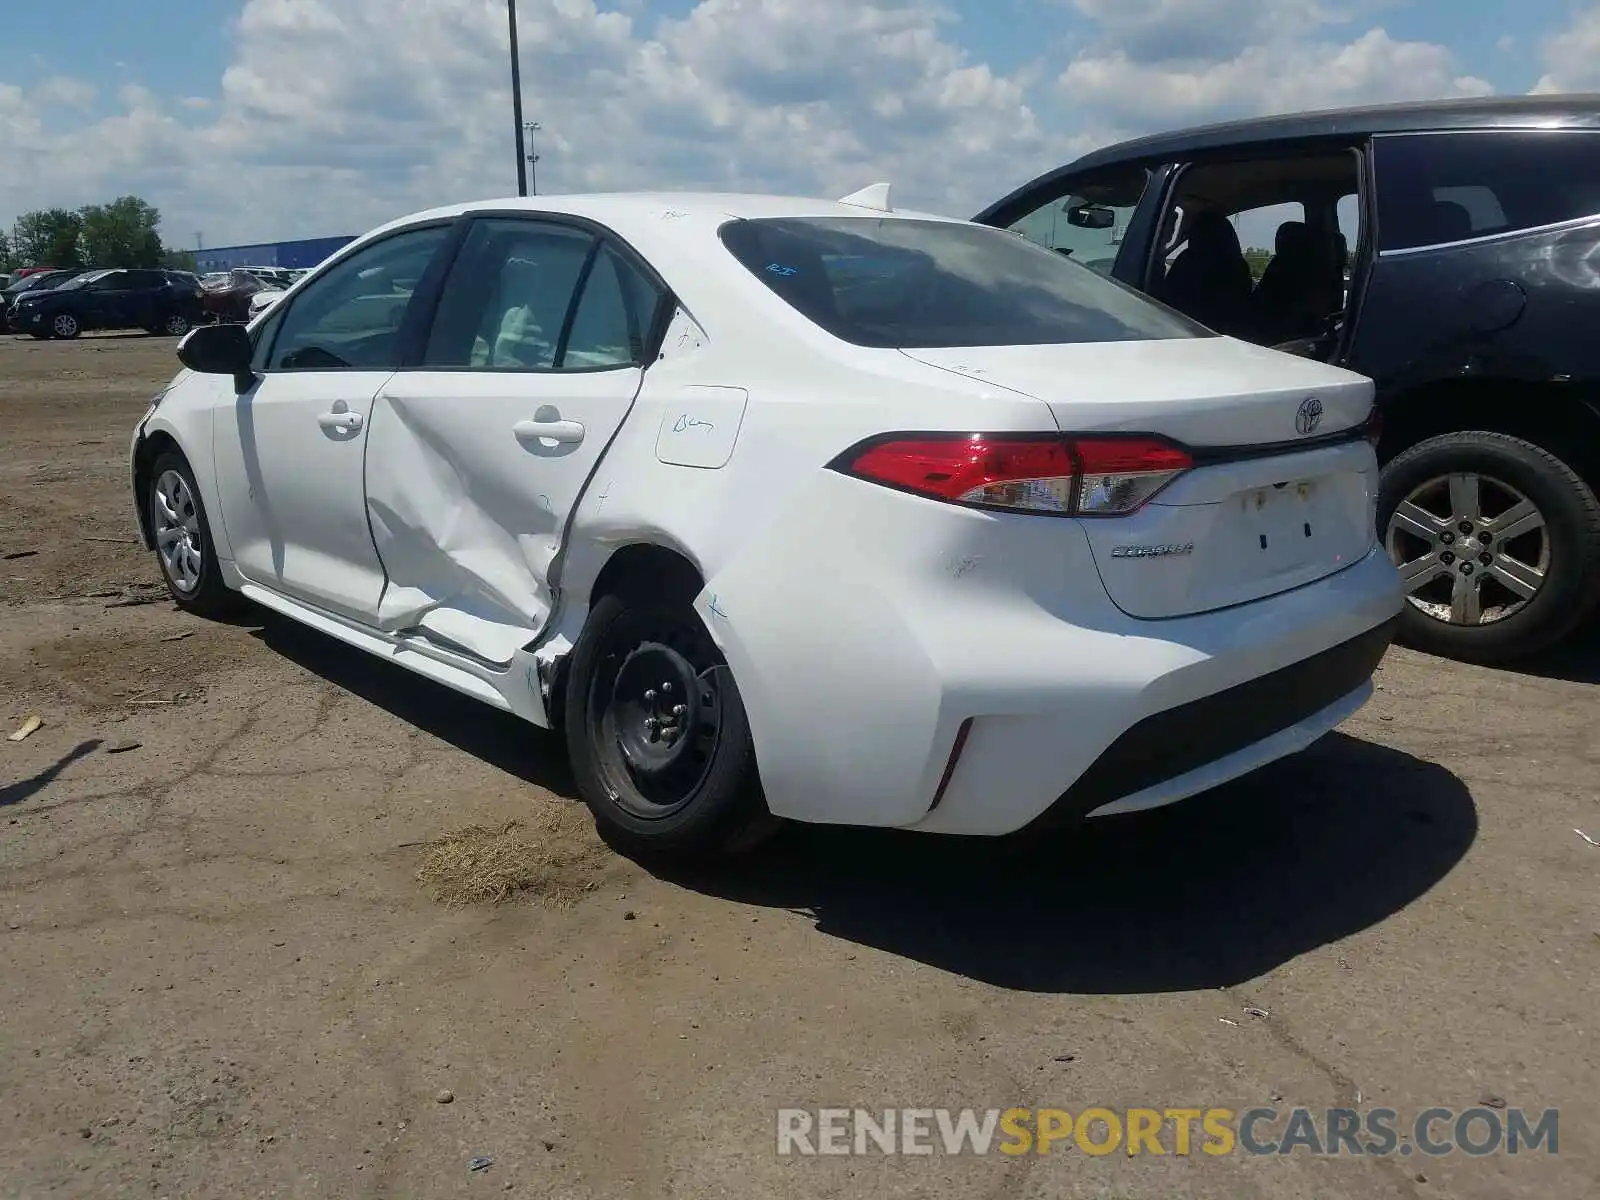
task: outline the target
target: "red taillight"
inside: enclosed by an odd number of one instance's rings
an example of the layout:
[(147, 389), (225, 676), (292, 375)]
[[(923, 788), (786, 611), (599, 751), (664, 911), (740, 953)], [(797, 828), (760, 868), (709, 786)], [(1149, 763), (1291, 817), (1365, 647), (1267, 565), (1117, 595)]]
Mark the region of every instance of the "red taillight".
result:
[(1134, 512), (1194, 463), (1187, 451), (1161, 439), (1143, 435), (1035, 436), (973, 434), (967, 435), (928, 435), (883, 439), (846, 455), (836, 466), (858, 477), (946, 501), (1025, 512), (1072, 516), (1117, 516)]

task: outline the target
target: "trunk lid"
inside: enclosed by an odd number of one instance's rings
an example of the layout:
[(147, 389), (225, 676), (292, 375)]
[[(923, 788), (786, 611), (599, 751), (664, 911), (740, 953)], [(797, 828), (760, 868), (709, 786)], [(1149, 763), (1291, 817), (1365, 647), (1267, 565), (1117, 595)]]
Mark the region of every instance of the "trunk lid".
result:
[(1109, 598), (1125, 613), (1144, 620), (1183, 617), (1256, 601), (1315, 581), (1360, 561), (1374, 546), (1377, 464), (1373, 448), (1363, 439), (1324, 440), (1365, 424), (1374, 390), (1369, 379), (1316, 362), (1217, 337), (1172, 341), (905, 351), (911, 358), (979, 381), (1036, 397), (1050, 407), (1063, 433), (1124, 432), (1162, 435), (1189, 448), (1198, 463), (1129, 517), (1080, 518)]
[(1032, 396), (1048, 404), (1065, 432), (1114, 431), (1158, 433), (1193, 448), (1296, 442), (1306, 436), (1295, 425), (1301, 404), (1314, 396), (1321, 416), (1310, 436), (1319, 436), (1361, 424), (1369, 416), (1374, 388), (1367, 378), (1318, 362), (1218, 336), (1171, 340), (903, 350), (912, 359), (982, 382)]

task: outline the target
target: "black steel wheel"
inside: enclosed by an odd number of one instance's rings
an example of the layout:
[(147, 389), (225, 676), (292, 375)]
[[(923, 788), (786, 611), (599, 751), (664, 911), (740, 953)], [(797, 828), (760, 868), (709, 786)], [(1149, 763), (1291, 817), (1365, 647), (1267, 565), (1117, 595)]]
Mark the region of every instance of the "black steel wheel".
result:
[(772, 824), (760, 791), (753, 746), (737, 686), (719, 650), (689, 604), (611, 596), (599, 599), (571, 657), (566, 695), (565, 729), (576, 782), (603, 835), (618, 849), (637, 856), (695, 857), (728, 852), (749, 845)]

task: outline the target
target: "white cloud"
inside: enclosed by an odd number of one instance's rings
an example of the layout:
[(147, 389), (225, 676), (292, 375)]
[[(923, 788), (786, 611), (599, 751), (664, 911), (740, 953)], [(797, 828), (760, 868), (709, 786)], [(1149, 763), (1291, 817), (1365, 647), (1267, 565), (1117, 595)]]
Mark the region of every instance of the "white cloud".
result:
[(1541, 46), (1545, 73), (1537, 82), (1532, 90), (1536, 94), (1600, 90), (1600, 6), (1576, 13), (1569, 28), (1561, 33), (1543, 39)]
[(33, 97), (36, 103), (47, 110), (65, 108), (79, 110), (87, 109), (96, 99), (98, 92), (94, 85), (85, 81), (64, 76), (54, 76), (47, 79), (35, 89)]
[[(1194, 124), (1243, 116), (1405, 100), (1491, 94), (1492, 84), (1463, 73), (1450, 50), (1434, 43), (1397, 41), (1376, 27), (1343, 44), (1322, 40), (1276, 40), (1244, 45), (1225, 57), (1170, 60), (1142, 59), (1122, 48), (1085, 51), (1068, 66), (1057, 82), (1069, 99), (1109, 129), (1125, 132), (1157, 128), (1164, 124)], [(1173, 2), (1182, 27), (1191, 17), (1189, 0)], [(1243, 18), (1263, 5), (1235, 0)], [(1306, 22), (1311, 20), (1311, 5), (1303, 6)], [(1290, 12), (1303, 11), (1291, 0)], [(1145, 0), (1153, 7), (1163, 0)], [(1079, 0), (1085, 4), (1110, 0)]]
[[(519, 0), (526, 119), (540, 121), (538, 180), (542, 191), (705, 186), (839, 195), (878, 179), (893, 179), (901, 203), (956, 213), (972, 212), (1025, 179), (1109, 138), (1222, 116), (1398, 98), (1483, 93), (1489, 85), (1465, 75), (1446, 48), (1353, 27), (1351, 13), (1371, 0), (1214, 0), (1071, 0), (1094, 30), (1072, 61), (1001, 72), (963, 49), (964, 24), (928, 0), (698, 0), (679, 17), (661, 18), (642, 0)], [(29, 89), (0, 85), (0, 222), (20, 210), (136, 192), (162, 209), (171, 240), (185, 245), (202, 228), (208, 244), (358, 231), (398, 214), (437, 203), (507, 194), (516, 188), (503, 0), (246, 0), (214, 98), (155, 95), (158, 74), (136, 72), (116, 94), (116, 113), (97, 118), (67, 100), (95, 101), (86, 84), (61, 79)], [(1546, 48), (1551, 73), (1568, 69)]]

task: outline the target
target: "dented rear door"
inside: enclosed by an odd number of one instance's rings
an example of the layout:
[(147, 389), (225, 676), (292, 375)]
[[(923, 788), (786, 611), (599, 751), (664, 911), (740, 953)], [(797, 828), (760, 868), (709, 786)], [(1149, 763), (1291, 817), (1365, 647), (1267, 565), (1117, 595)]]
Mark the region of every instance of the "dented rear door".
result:
[(445, 285), (422, 365), (395, 373), (375, 398), (366, 456), (367, 511), (387, 579), (377, 618), (379, 627), (502, 666), (540, 632), (551, 612), (550, 576), (569, 516), (641, 388), (643, 340), (636, 331), (649, 325), (657, 294), (639, 289), (627, 263), (588, 230), (512, 218), (477, 221)]

